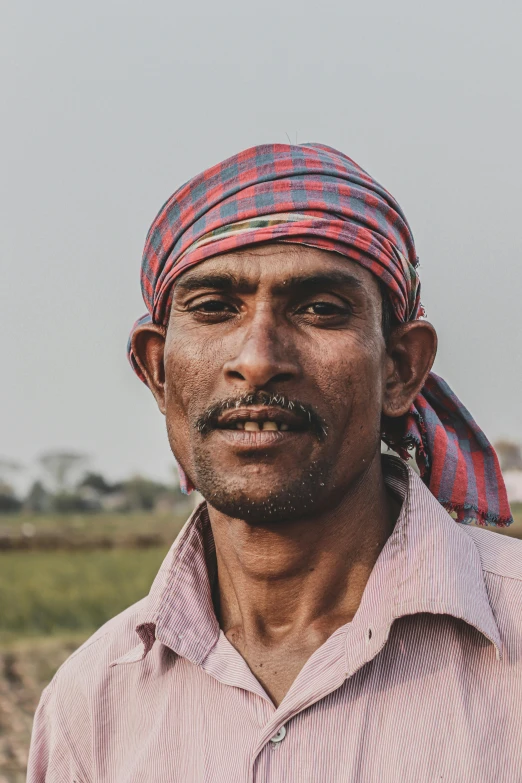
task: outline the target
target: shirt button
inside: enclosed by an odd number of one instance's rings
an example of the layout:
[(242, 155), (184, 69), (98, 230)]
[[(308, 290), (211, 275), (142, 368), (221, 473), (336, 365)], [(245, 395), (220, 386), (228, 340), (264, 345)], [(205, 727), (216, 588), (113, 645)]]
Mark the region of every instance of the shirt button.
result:
[(279, 743), (285, 738), (286, 734), (286, 727), (283, 725), (271, 739), (270, 741), (275, 744)]

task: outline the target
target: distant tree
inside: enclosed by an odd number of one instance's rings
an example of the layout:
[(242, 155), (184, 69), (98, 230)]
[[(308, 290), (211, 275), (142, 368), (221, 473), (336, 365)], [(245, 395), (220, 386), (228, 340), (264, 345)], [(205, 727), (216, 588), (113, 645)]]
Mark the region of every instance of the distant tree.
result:
[(163, 484), (137, 475), (126, 481), (121, 483), (121, 491), (126, 495), (128, 506), (130, 510), (150, 510), (154, 509), (157, 499), (169, 489)]
[(494, 444), (500, 463), (501, 468), (503, 471), (512, 470), (522, 470), (522, 452), (521, 445), (516, 442), (508, 440), (500, 440)]
[(62, 492), (53, 496), (52, 501), (52, 510), (60, 514), (63, 513), (86, 512), (91, 510), (89, 503), (76, 492)]
[(2, 492), (0, 492), (0, 514), (17, 513), (20, 509), (22, 505), (21, 501), (13, 494), (5, 494)]
[(50, 495), (43, 485), (41, 481), (34, 481), (27, 494), (24, 501), (24, 506), (27, 511), (37, 513), (44, 513), (50, 510), (52, 504)]
[(21, 501), (17, 496), (14, 488), (9, 479), (12, 474), (21, 470), (22, 466), (18, 463), (12, 460), (4, 458), (0, 458), (0, 513), (17, 512), (21, 507)]
[(51, 481), (51, 485), (56, 494), (63, 494), (70, 490), (72, 478), (75, 472), (82, 469), (85, 465), (88, 459), (87, 455), (82, 453), (61, 451), (57, 450), (43, 454), (39, 457), (39, 462), (46, 476)]
[(115, 490), (115, 486), (107, 482), (104, 476), (101, 473), (87, 472), (79, 483), (77, 488), (89, 488), (94, 490), (101, 495), (105, 495)]
[(20, 510), (22, 503), (16, 495), (13, 488), (7, 483), (2, 481), (0, 484), (0, 513), (12, 513)]

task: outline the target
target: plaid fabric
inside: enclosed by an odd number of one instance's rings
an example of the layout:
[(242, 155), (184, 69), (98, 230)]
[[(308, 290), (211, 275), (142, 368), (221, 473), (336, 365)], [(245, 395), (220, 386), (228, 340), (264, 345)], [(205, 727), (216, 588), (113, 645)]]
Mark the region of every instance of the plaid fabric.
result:
[[(394, 312), (401, 323), (424, 316), (417, 270), (418, 262), (413, 237), (403, 212), (393, 197), (351, 159), (331, 148), (316, 144), (300, 145), (262, 145), (244, 151), (196, 176), (174, 193), (159, 212), (148, 233), (143, 256), (141, 281), (143, 297), (148, 311), (133, 327), (149, 321), (167, 323), (174, 280), (186, 269), (210, 257), (253, 244), (270, 241), (295, 242), (340, 253), (367, 268), (386, 286)], [(383, 422), (383, 440), (406, 459), (410, 448), (414, 446), (422, 477), (439, 501), (461, 521), (504, 526), (512, 522), (507, 496), (495, 452), (468, 412), (443, 380), (432, 373), (406, 418)], [(129, 344), (129, 359), (138, 376), (144, 381)]]

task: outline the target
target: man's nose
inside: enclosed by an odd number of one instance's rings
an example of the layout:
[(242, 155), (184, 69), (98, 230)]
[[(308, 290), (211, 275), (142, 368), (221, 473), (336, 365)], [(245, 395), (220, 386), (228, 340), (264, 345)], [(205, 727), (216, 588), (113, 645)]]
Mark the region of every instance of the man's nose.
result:
[(282, 324), (278, 324), (272, 314), (266, 313), (258, 317), (254, 318), (241, 338), (234, 356), (225, 363), (224, 370), (226, 377), (230, 380), (243, 380), (248, 387), (260, 389), (275, 383), (280, 383), (294, 379), (299, 375), (299, 368), (296, 355), (286, 330)]

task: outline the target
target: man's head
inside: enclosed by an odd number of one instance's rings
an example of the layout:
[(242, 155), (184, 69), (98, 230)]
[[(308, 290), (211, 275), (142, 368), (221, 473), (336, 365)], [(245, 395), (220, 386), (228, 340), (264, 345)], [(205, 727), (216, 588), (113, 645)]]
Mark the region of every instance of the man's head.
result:
[[(166, 415), (173, 451), (191, 480), (215, 506), (256, 519), (287, 514), (299, 515), (334, 502), (369, 465), (378, 465), (379, 436), (405, 459), (413, 446), (421, 474), (435, 496), (462, 521), (504, 525), (512, 519), (497, 458), (486, 437), (443, 379), (429, 372), (435, 351), (435, 333), (423, 319), (416, 249), (408, 222), (395, 198), (345, 154), (319, 144), (298, 145), (263, 145), (245, 150), (199, 174), (177, 190), (161, 209), (148, 232), (142, 263), (142, 290), (148, 313), (135, 323), (128, 353), (133, 369), (151, 388)], [(253, 416), (252, 406), (261, 404), (283, 410), (289, 429), (256, 434), (237, 431), (237, 418)], [(255, 419), (270, 418), (266, 410), (256, 411)], [(229, 411), (238, 400), (240, 404), (233, 416)]]
[(393, 327), (386, 342), (383, 332), (383, 299), (377, 278), (368, 270), (336, 253), (300, 245), (273, 243), (213, 257), (183, 273), (174, 286), (168, 327), (144, 326), (134, 334), (133, 352), (166, 419), (171, 449), (191, 480), (213, 506), (224, 513), (256, 522), (318, 513), (337, 504), (355, 482), (374, 465), (380, 451), (381, 418), (402, 416), (408, 411), (431, 367), (437, 346), (434, 330), (425, 320)]

